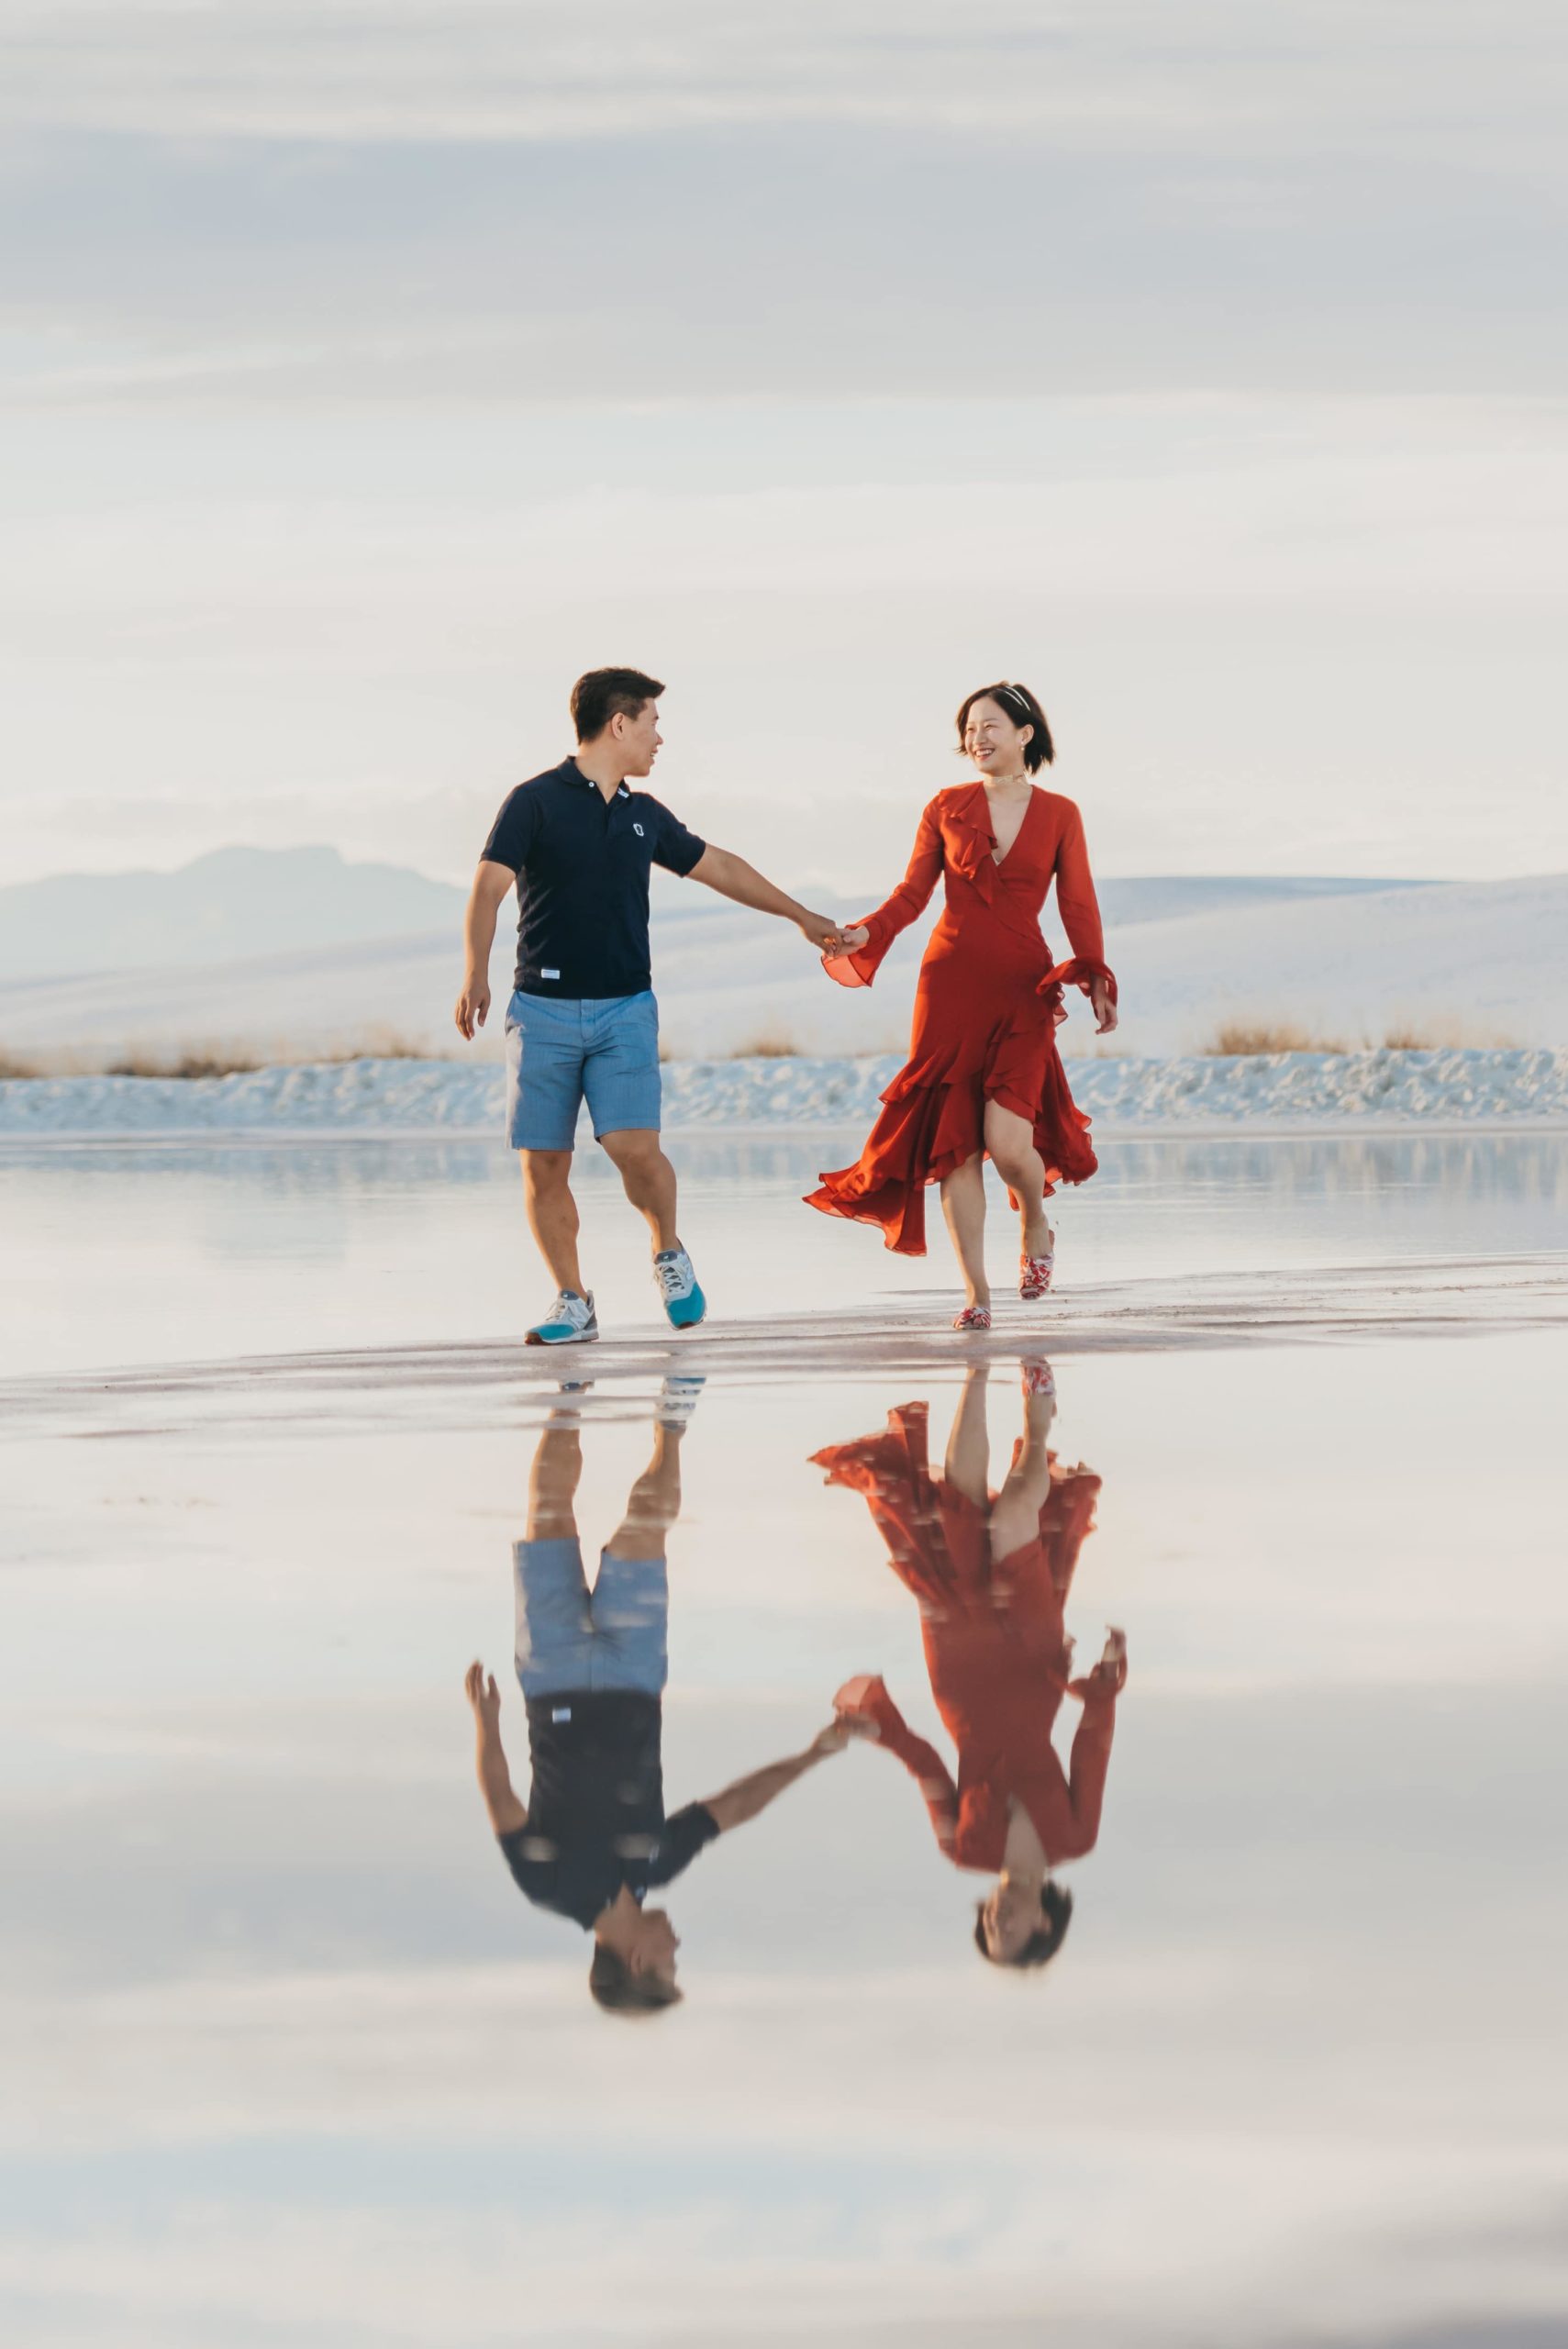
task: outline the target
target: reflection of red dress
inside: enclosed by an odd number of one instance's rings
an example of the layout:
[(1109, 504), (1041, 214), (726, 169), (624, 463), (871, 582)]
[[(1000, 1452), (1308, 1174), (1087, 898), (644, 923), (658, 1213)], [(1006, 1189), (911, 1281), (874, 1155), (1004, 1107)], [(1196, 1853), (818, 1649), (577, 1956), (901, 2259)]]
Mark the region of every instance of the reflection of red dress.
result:
[[(1094, 1675), (1070, 1683), (1064, 1607), (1082, 1542), (1092, 1528), (1099, 1477), (1053, 1470), (1037, 1539), (1003, 1560), (992, 1560), (986, 1512), (929, 1471), (927, 1405), (916, 1402), (890, 1412), (886, 1433), (814, 1454), (830, 1481), (864, 1493), (896, 1573), (920, 1603), (924, 1643), (933, 1698), (959, 1753), (956, 1785), (936, 1750), (909, 1729), (879, 1679), (871, 1682), (862, 1709), (875, 1722), (880, 1741), (919, 1781), (940, 1846), (956, 1865), (995, 1872), (1002, 1866), (1010, 1798), (1024, 1806), (1051, 1864), (1085, 1855), (1095, 1843), (1115, 1725), (1116, 1692)], [(1084, 1700), (1066, 1772), (1052, 1743), (1052, 1727), (1068, 1689)]]
[[(924, 811), (905, 881), (881, 908), (864, 918), (870, 932), (865, 947), (828, 965), (840, 984), (869, 985), (893, 941), (924, 909), (940, 874), (946, 900), (921, 962), (908, 1063), (882, 1096), (884, 1106), (856, 1165), (827, 1175), (806, 1202), (823, 1211), (883, 1226), (887, 1247), (913, 1256), (925, 1253), (925, 1188), (984, 1149), (984, 1104), (990, 1098), (1030, 1122), (1051, 1190), (1058, 1181), (1083, 1182), (1096, 1170), (1086, 1118), (1073, 1102), (1055, 1042), (1064, 984), (1116, 983), (1103, 959), (1102, 931), (1079, 812), (1071, 800), (1034, 787), (1015, 843), (998, 865), (984, 786), (978, 782), (940, 792)], [(1052, 879), (1073, 959), (1057, 966), (1040, 931), (1039, 918)]]

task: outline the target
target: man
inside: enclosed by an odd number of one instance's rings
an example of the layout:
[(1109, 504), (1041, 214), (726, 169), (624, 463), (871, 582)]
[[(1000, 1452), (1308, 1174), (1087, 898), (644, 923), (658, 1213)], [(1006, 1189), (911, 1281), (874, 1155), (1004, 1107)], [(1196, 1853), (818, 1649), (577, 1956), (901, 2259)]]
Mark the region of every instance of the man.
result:
[(520, 905), (516, 985), (506, 1014), (509, 1143), (520, 1152), (529, 1227), (559, 1293), (526, 1341), (558, 1345), (598, 1337), (594, 1294), (584, 1284), (578, 1257), (579, 1217), (569, 1182), (578, 1110), (586, 1097), (596, 1139), (619, 1171), (628, 1198), (644, 1216), (652, 1237), (654, 1275), (670, 1324), (680, 1330), (702, 1321), (706, 1303), (676, 1227), (676, 1174), (660, 1147), (661, 1103), (657, 1008), (651, 989), (648, 922), (651, 864), (701, 881), (734, 902), (794, 921), (818, 951), (840, 950), (840, 931), (778, 889), (739, 856), (704, 842), (651, 795), (629, 786), (650, 774), (661, 744), (657, 703), (664, 685), (637, 670), (606, 667), (579, 677), (570, 701), (579, 748), (560, 765), (517, 786), (504, 803), (481, 856), (465, 918), (466, 968), (455, 1023), (470, 1040), (490, 1009), (489, 959), (498, 907), (515, 883)]
[(631, 1491), (624, 1521), (603, 1552), (593, 1594), (587, 1591), (573, 1506), (583, 1464), (578, 1429), (559, 1420), (545, 1427), (533, 1463), (525, 1540), (514, 1545), (517, 1617), (516, 1666), (527, 1706), (532, 1780), (526, 1806), (514, 1791), (501, 1739), (497, 1685), (476, 1660), (464, 1679), (477, 1730), (477, 1773), (487, 1816), (516, 1881), (529, 1901), (574, 1920), (595, 1937), (588, 1986), (600, 2006), (630, 2014), (650, 2013), (677, 2001), (676, 1936), (666, 1911), (643, 1906), (648, 1891), (669, 1883), (717, 1836), (751, 1819), (817, 1762), (849, 1743), (851, 1725), (830, 1722), (805, 1751), (751, 1773), (717, 1795), (665, 1816), (662, 1767), (662, 1698), (667, 1675), (666, 1531), (680, 1510), (680, 1440), (701, 1381), (667, 1380), (651, 1463)]

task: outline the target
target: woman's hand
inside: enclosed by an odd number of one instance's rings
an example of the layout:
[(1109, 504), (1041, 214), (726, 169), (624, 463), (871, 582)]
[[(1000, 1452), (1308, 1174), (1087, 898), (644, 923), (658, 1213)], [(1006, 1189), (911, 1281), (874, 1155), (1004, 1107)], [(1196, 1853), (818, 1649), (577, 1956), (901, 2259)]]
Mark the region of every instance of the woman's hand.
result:
[(1096, 1032), (1103, 1035), (1113, 1031), (1118, 1025), (1118, 1010), (1108, 984), (1104, 978), (1095, 977), (1089, 981), (1089, 999), (1096, 1019)]
[(840, 952), (851, 952), (862, 949), (869, 941), (869, 928), (863, 924), (841, 931)]

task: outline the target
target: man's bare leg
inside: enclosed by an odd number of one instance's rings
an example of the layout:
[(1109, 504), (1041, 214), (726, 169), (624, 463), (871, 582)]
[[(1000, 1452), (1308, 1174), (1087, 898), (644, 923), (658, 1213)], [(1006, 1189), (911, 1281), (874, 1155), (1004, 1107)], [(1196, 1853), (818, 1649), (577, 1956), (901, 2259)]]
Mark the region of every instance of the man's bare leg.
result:
[(601, 1145), (620, 1174), (627, 1198), (647, 1221), (655, 1252), (678, 1247), (676, 1217), (677, 1180), (673, 1167), (662, 1152), (660, 1134), (656, 1130), (626, 1129), (600, 1136)]
[(530, 1467), (526, 1532), (528, 1542), (574, 1537), (578, 1531), (573, 1503), (584, 1468), (580, 1431), (576, 1426), (549, 1424), (542, 1432)]
[(535, 1242), (557, 1287), (585, 1296), (578, 1257), (579, 1216), (569, 1181), (573, 1152), (527, 1150), (520, 1153), (528, 1219)]
[(651, 1460), (628, 1494), (625, 1517), (605, 1549), (611, 1557), (640, 1561), (663, 1556), (667, 1532), (679, 1515), (682, 1497), (680, 1464), (681, 1428), (655, 1425)]

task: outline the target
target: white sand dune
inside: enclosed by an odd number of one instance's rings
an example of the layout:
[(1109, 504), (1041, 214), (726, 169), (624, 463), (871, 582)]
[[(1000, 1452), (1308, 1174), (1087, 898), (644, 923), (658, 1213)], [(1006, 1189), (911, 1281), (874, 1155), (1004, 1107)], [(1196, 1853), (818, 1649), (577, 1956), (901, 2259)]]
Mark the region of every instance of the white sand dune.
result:
[[(1106, 884), (1108, 946), (1122, 983), (1123, 1023), (1117, 1045), (1140, 1056), (1195, 1052), (1227, 1019), (1282, 1020), (1332, 1041), (1378, 1044), (1391, 1030), (1414, 1027), (1438, 1043), (1568, 1043), (1568, 875), (1538, 880), (1387, 885), (1157, 880)], [(457, 1048), (450, 1013), (460, 976), (457, 925), (231, 960), (216, 951), (207, 962), (0, 978), (0, 1052), (104, 1057), (216, 1044), (270, 1053), (373, 1048), (395, 1035), (425, 1052)], [(654, 964), (666, 1049), (680, 1057), (732, 1052), (770, 1039), (818, 1057), (898, 1050), (906, 1039), (924, 923), (900, 941), (872, 991), (832, 986), (796, 932), (672, 883), (656, 887)], [(1093, 1049), (1093, 1027), (1078, 997), (1062, 1040), (1069, 1053)], [(491, 972), (499, 1000), (509, 983), (509, 937), (501, 936)], [(477, 1056), (499, 1052), (499, 1008)], [(1062, 945), (1049, 907), (1045, 934)]]

